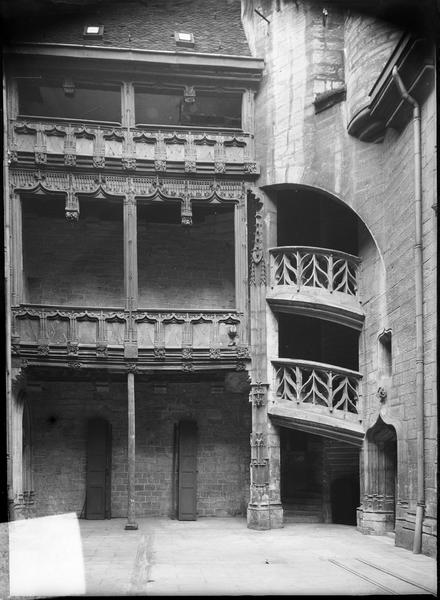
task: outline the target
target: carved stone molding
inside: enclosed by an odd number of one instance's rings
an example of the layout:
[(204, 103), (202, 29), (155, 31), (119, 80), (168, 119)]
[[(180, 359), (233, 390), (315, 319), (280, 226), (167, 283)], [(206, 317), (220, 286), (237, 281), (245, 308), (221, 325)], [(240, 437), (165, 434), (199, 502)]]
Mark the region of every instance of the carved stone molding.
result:
[(194, 370), (194, 366), (192, 362), (186, 362), (182, 363), (182, 370), (185, 372), (193, 372)]
[(137, 364), (133, 362), (129, 362), (131, 363), (127, 363), (126, 366), (127, 372), (132, 373), (137, 373)]
[(49, 353), (49, 345), (47, 344), (39, 344), (37, 347), (37, 353), (42, 356), (47, 356)]
[(235, 370), (238, 371), (245, 371), (246, 369), (246, 364), (244, 361), (238, 360), (237, 359)]
[(264, 384), (260, 382), (255, 383), (251, 384), (251, 390), (249, 398), (250, 402), (257, 408), (261, 408), (265, 403), (266, 398), (267, 390), (269, 384)]
[(214, 172), (220, 174), (225, 173), (226, 169), (226, 166), (224, 162), (215, 162), (214, 165)]

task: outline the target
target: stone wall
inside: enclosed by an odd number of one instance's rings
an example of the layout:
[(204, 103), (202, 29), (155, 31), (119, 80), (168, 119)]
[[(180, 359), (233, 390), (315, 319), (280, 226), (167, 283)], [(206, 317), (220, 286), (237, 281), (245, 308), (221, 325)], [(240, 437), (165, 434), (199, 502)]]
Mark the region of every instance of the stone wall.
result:
[[(261, 165), (261, 176), (257, 183), (272, 200), (271, 185), (309, 186), (328, 192), (354, 210), (362, 222), (359, 254), (363, 261), (360, 282), (362, 304), (366, 317), (359, 348), (360, 370), (363, 374), (364, 425), (366, 430), (375, 423), (379, 415), (396, 429), (398, 441), (398, 512), (396, 526), (396, 544), (410, 547), (412, 543), (416, 498), (415, 353), (414, 248), (415, 231), (413, 130), (411, 122), (400, 132), (388, 128), (383, 143), (375, 144), (362, 142), (346, 133), (353, 112), (368, 104), (368, 92), (391, 54), (400, 32), (377, 21), (353, 15), (346, 21), (345, 16), (329, 4), (327, 25), (322, 22), (321, 8), (311, 3), (264, 2), (265, 15), (270, 25), (256, 15), (245, 16), (245, 29), (254, 55), (265, 58), (265, 72), (256, 100), (256, 152)], [(436, 516), (435, 499), (436, 474), (435, 334), (436, 320), (435, 301), (435, 212), (431, 209), (436, 200), (434, 123), (435, 119), (435, 91), (431, 93), (422, 107), (423, 192), (425, 363), (425, 390), (426, 514), (423, 541), (423, 552), (435, 553)], [(321, 37), (333, 35), (336, 48), (341, 43), (341, 27), (344, 33), (345, 49), (344, 70), (349, 101), (341, 101), (316, 114), (314, 107), (317, 73), (331, 72), (326, 66), (327, 59), (337, 62), (337, 57), (327, 52), (310, 52), (311, 48), (322, 43)], [(376, 395), (380, 383), (378, 357), (378, 334), (388, 327), (392, 332), (393, 371), (387, 400), (381, 404)]]
[[(166, 392), (147, 383), (136, 383), (136, 512), (138, 517), (157, 516), (174, 516), (173, 501), (175, 497), (173, 464), (175, 423), (184, 418), (196, 419), (198, 425), (197, 480), (197, 516), (232, 516), (245, 514), (248, 499), (250, 450), (249, 445), (250, 411), (247, 393), (235, 393), (226, 385), (222, 391), (213, 390), (212, 385), (218, 385), (218, 381), (197, 383), (169, 383)], [(127, 436), (126, 383), (111, 383), (107, 392), (97, 392), (94, 383), (64, 381), (60, 382), (44, 382), (42, 391), (28, 393), (32, 416), (33, 465), (36, 517), (73, 511), (80, 515), (84, 509), (86, 474), (86, 441), (87, 419), (98, 416), (108, 419), (112, 432), (111, 517), (125, 517), (127, 513)]]

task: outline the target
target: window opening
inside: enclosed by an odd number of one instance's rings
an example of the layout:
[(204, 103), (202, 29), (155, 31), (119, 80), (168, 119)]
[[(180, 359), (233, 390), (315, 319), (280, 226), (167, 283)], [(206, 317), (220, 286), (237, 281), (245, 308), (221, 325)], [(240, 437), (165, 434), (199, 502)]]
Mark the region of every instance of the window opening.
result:
[(390, 330), (387, 330), (379, 335), (379, 375), (383, 377), (390, 377), (392, 374), (392, 335)]
[(116, 85), (103, 84), (99, 86), (92, 83), (78, 82), (69, 77), (57, 79), (42, 78), (38, 79), (23, 79), (18, 81), (19, 111), (22, 115), (95, 121), (105, 121), (119, 124), (121, 120), (121, 97), (120, 86)]
[(226, 93), (200, 92), (192, 87), (188, 87), (183, 90), (148, 90), (140, 88), (135, 88), (135, 104), (136, 124), (142, 124), (173, 125), (236, 128), (241, 128), (241, 93)]

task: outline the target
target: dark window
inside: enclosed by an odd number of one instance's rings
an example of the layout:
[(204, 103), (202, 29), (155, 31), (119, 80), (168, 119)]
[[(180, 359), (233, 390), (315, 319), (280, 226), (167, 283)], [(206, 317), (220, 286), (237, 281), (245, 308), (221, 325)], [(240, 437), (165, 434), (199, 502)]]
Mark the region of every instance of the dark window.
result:
[(219, 94), (197, 92), (193, 102), (185, 102), (183, 91), (150, 91), (135, 89), (135, 104), (136, 124), (153, 124), (237, 128), (241, 128), (241, 94)]
[(78, 83), (71, 80), (58, 80), (32, 79), (19, 81), (19, 114), (47, 117), (97, 121), (104, 121), (120, 123), (121, 117), (121, 95), (119, 86), (96, 86), (92, 84)]

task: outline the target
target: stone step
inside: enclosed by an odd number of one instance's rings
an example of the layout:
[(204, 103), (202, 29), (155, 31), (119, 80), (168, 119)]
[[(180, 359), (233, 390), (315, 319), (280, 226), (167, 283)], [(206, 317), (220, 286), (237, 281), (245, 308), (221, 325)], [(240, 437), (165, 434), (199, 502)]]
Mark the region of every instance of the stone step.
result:
[(283, 519), (284, 523), (322, 523), (323, 519), (321, 515), (295, 515), (285, 514)]

